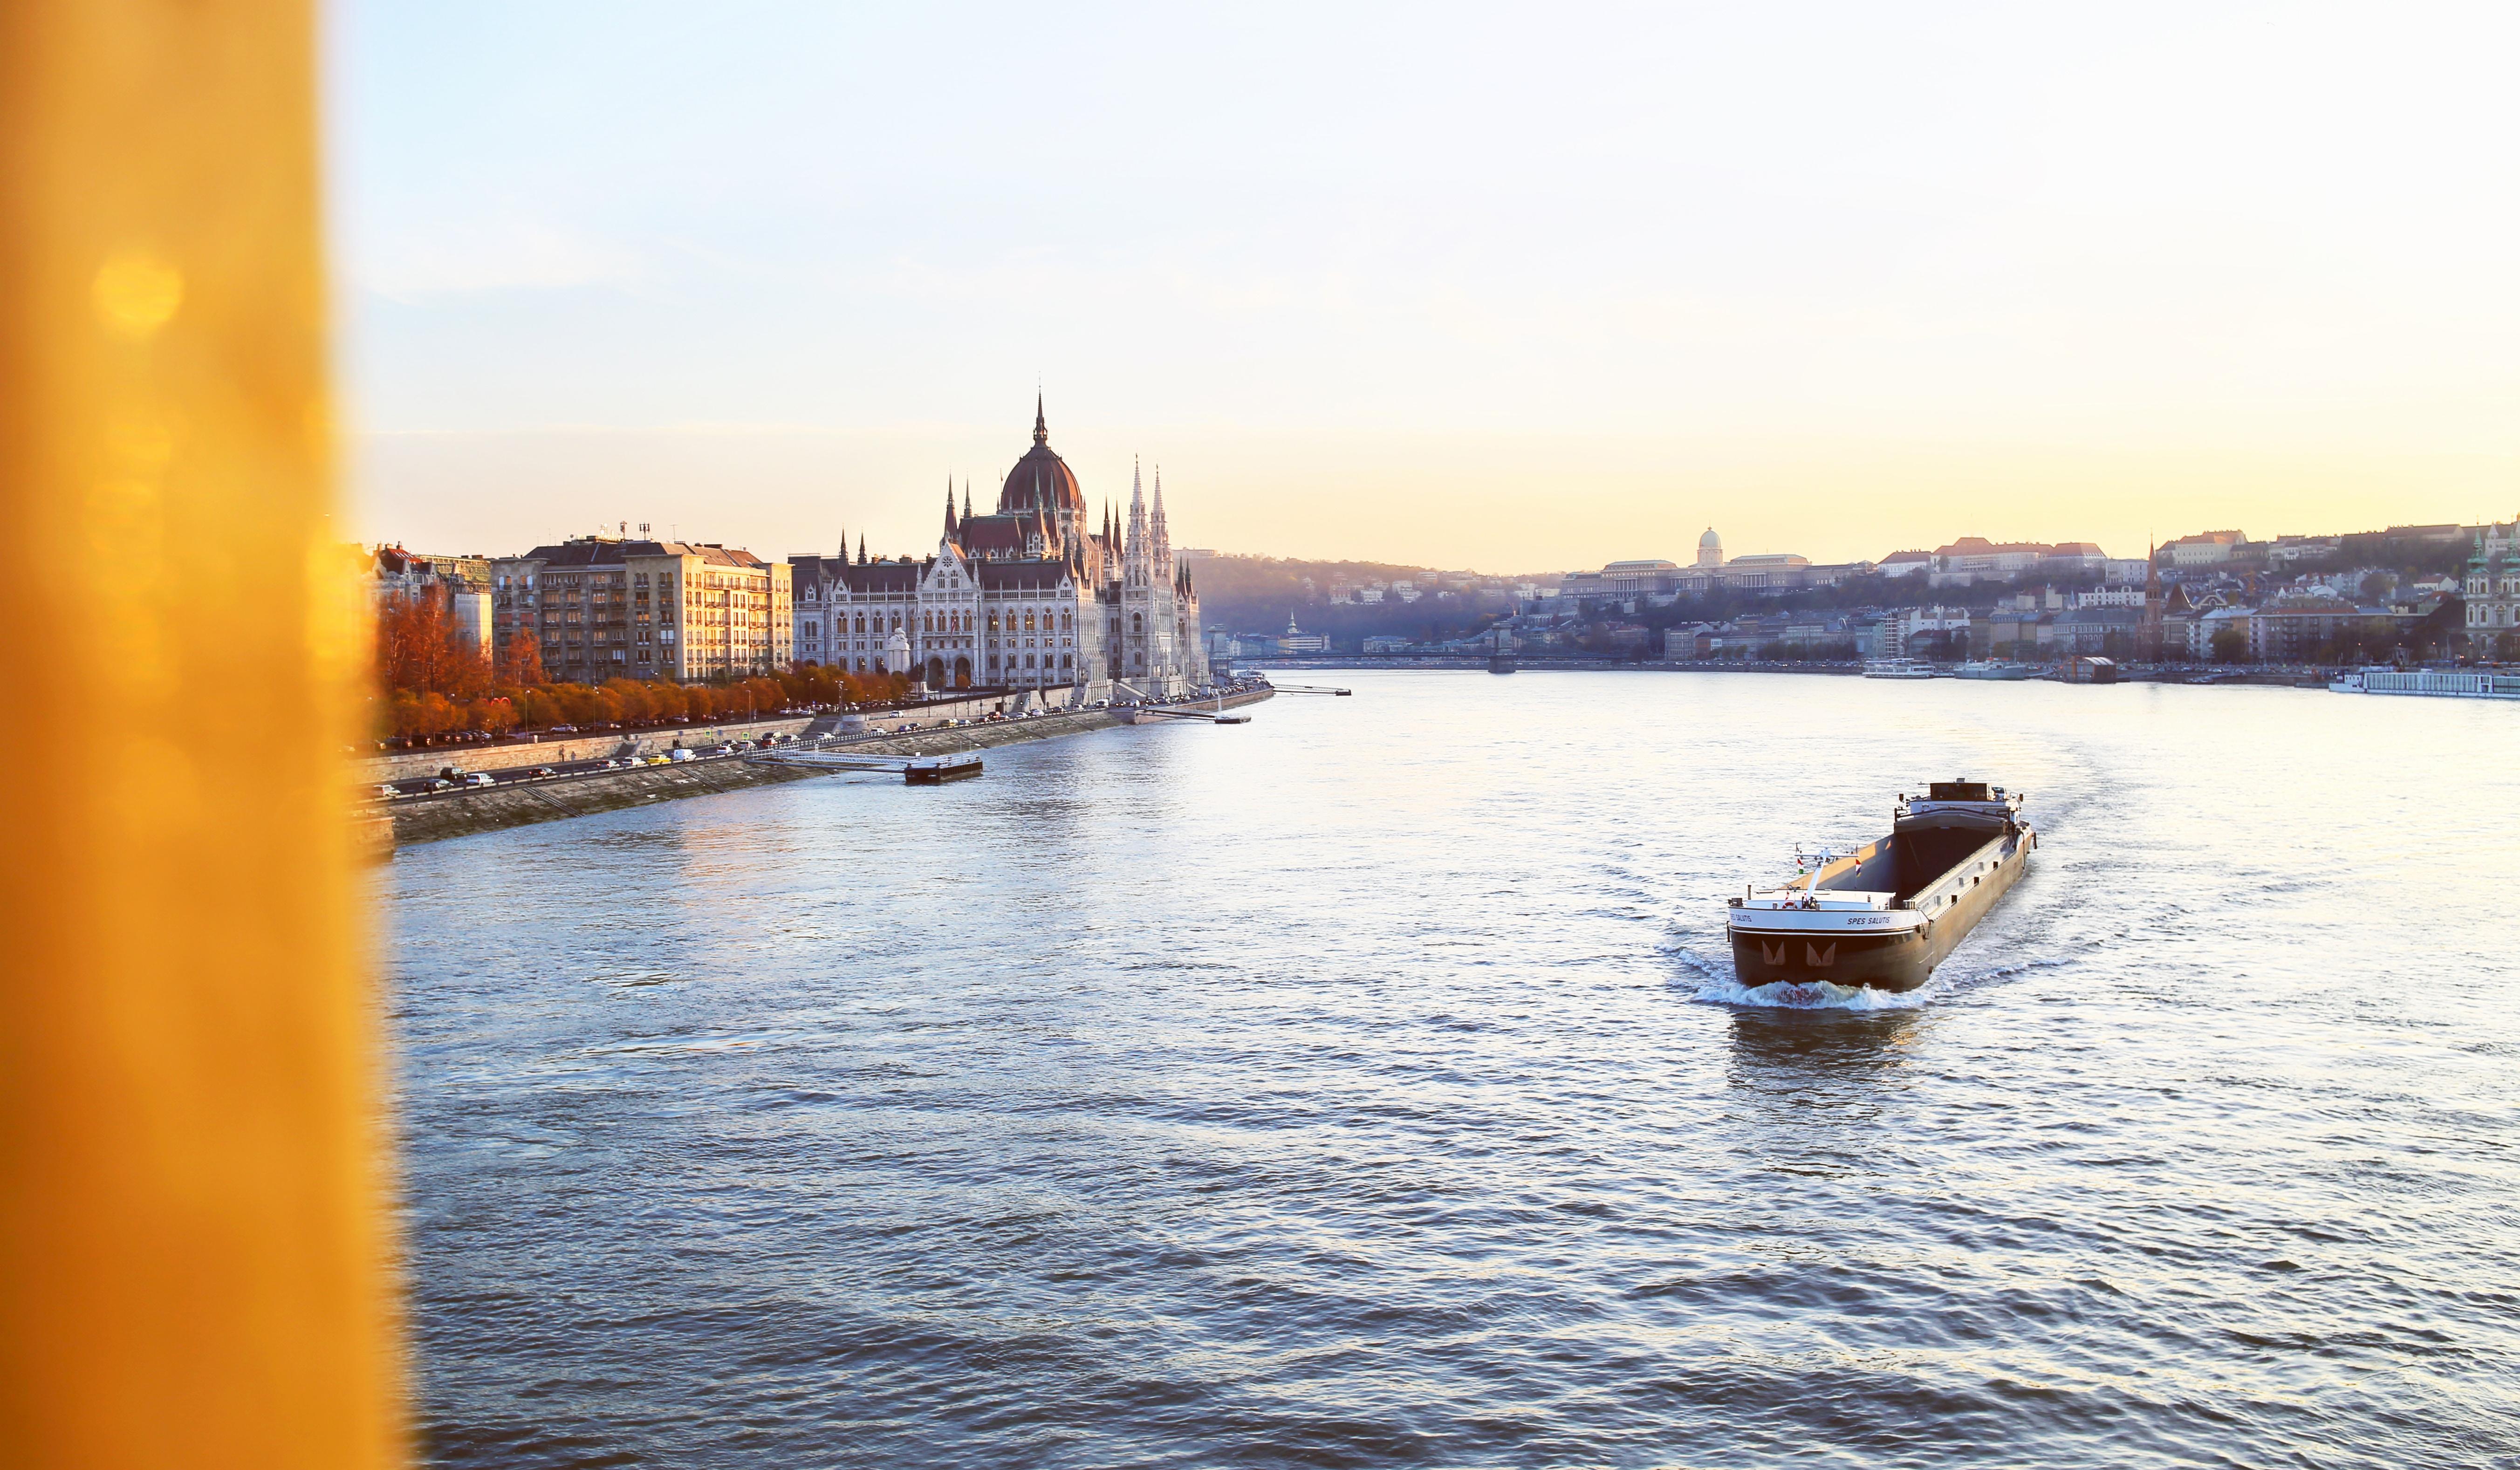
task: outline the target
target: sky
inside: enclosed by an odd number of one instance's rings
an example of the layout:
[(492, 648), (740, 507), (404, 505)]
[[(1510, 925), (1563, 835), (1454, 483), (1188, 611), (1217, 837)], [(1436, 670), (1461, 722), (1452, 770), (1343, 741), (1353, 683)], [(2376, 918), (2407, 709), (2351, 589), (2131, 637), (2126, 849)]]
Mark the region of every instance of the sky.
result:
[(1728, 549), (1847, 560), (1954, 539), (2088, 540), (2132, 557), (2151, 538), (2232, 526), (2260, 536), (2512, 516), (2520, 505), (2520, 93), (2508, 80), (2520, 7), (2158, 5), (899, 6), (338, 0), (328, 10), (328, 165), (352, 535), (437, 552), (501, 554), (623, 523), (784, 557), (863, 533), (878, 554), (932, 551), (949, 477), (984, 506), (1028, 442), (1035, 392), (1089, 499), (1126, 498), (1134, 463), (1162, 467), (1176, 545), (1516, 572), (1691, 555), (1710, 524)]

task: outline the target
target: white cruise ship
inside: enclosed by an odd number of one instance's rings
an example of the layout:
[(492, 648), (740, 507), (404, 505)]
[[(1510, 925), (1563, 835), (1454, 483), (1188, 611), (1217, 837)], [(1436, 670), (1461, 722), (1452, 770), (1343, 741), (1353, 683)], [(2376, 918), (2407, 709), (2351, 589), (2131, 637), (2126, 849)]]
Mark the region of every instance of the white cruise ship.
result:
[(2520, 672), (2489, 670), (2426, 669), (2407, 670), (2373, 667), (2343, 674), (2330, 682), (2329, 689), (2337, 692), (2469, 698), (2520, 699)]

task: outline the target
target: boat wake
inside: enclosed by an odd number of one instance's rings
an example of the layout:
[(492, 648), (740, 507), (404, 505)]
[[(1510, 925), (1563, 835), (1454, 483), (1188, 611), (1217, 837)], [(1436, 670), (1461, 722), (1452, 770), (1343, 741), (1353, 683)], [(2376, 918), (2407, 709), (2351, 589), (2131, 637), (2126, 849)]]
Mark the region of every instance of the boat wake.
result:
[(1826, 982), (1776, 982), (1744, 988), (1734, 978), (1705, 977), (1693, 999), (1701, 1002), (1747, 1007), (1868, 1012), (1904, 1010), (1921, 1007), (1938, 987), (1931, 983), (1910, 992), (1892, 993), (1866, 986), (1845, 987)]

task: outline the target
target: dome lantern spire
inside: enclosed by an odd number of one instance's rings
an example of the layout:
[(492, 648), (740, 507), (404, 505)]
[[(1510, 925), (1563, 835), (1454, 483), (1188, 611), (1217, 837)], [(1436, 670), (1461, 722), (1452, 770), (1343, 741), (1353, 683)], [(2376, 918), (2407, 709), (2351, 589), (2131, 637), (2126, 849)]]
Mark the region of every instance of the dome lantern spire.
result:
[(1037, 388), (1036, 403), (1036, 421), (1033, 431), (1033, 442), (1037, 445), (1046, 446), (1047, 440), (1046, 416), (1043, 405), (1043, 396)]

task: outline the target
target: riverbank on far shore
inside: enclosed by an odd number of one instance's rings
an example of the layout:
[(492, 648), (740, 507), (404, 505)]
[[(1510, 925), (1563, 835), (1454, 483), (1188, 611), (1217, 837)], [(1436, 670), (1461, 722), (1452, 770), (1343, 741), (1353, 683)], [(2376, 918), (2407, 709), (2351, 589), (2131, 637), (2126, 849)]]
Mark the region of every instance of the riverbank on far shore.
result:
[[(1861, 677), (1867, 668), (1864, 662), (1787, 662), (1718, 660), (1697, 661), (1552, 658), (1517, 655), (1513, 672), (1729, 673)], [(2341, 669), (2238, 665), (2122, 665), (2118, 683), (2250, 685), (2276, 688), (2323, 688)], [(1485, 656), (1445, 654), (1419, 656), (1286, 657), (1236, 661), (1235, 667), (1266, 673), (1319, 672), (1329, 673), (1358, 670), (1489, 670)], [(2045, 662), (2029, 666), (2040, 672), (2019, 678), (1990, 682), (2058, 682)], [(1963, 679), (1957, 664), (1935, 666), (1935, 679)]]
[[(362, 824), (367, 845), (381, 859), (403, 847), (518, 826), (627, 809), (657, 801), (707, 795), (832, 774), (732, 756), (580, 775), (411, 799), (364, 815)], [(927, 756), (970, 751), (1101, 730), (1122, 722), (1110, 708), (1057, 712), (1014, 720), (865, 736), (838, 747), (853, 753), (898, 756)], [(1225, 696), (1226, 707), (1247, 705), (1272, 696), (1264, 688)]]

